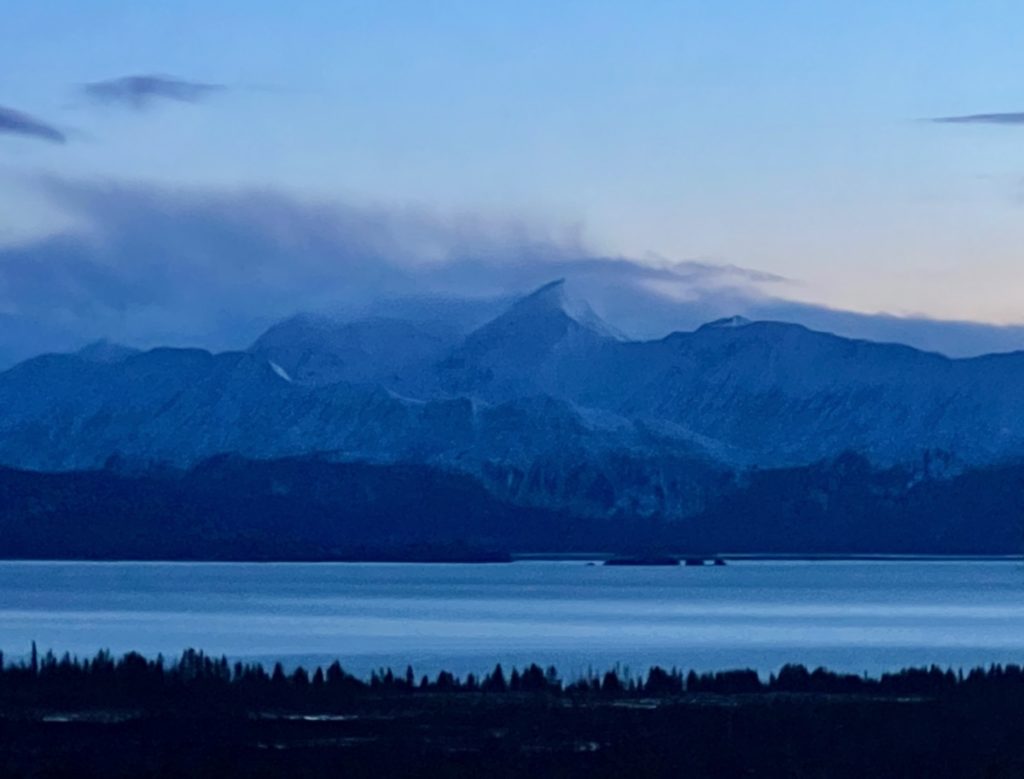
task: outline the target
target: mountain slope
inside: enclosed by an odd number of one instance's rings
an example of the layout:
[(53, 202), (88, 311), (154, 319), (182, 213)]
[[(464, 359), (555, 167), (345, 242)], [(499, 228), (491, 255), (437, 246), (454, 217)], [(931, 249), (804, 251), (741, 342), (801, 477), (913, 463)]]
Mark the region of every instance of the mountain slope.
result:
[(458, 342), (459, 331), (442, 323), (424, 324), (389, 318), (378, 318), (346, 322), (339, 322), (321, 317), (299, 315), (273, 326), (250, 347), (249, 352), (267, 359), (282, 369), (288, 377), (302, 384), (318, 386), (340, 382), (365, 383), (381, 383), (398, 387), (409, 377), (425, 366), (437, 360)]
[(98, 468), (111, 458), (140, 467), (164, 463), (183, 468), (220, 453), (236, 453), (255, 459), (318, 453), (336, 460), (426, 463), (474, 474), (507, 498), (526, 504), (566, 506), (588, 514), (620, 512), (631, 506), (648, 505), (654, 510), (693, 508), (690, 490), (653, 499), (646, 495), (649, 480), (663, 481), (670, 462), (673, 483), (696, 485), (709, 468), (700, 449), (650, 434), (645, 428), (622, 421), (581, 414), (568, 403), (543, 396), (518, 398), (493, 405), (460, 398), (419, 401), (401, 397), (379, 386), (346, 384), (305, 386), (284, 378), (267, 359), (248, 353), (211, 354), (195, 350), (159, 349), (112, 364), (84, 362), (72, 356), (49, 355), (30, 361), (0, 375), (0, 463), (43, 470)]
[(670, 421), (700, 435), (747, 453), (748, 462), (763, 465), (811, 462), (853, 449), (883, 464), (918, 460), (928, 450), (944, 450), (966, 463), (990, 462), (1024, 453), (1024, 399), (1012, 389), (1024, 381), (1024, 353), (959, 361), (897, 345), (848, 340), (789, 324), (761, 322), (724, 327), (704, 327), (692, 333), (679, 333), (657, 342), (621, 344), (574, 377), (574, 383), (564, 388), (563, 396), (583, 405), (593, 405), (627, 417)]

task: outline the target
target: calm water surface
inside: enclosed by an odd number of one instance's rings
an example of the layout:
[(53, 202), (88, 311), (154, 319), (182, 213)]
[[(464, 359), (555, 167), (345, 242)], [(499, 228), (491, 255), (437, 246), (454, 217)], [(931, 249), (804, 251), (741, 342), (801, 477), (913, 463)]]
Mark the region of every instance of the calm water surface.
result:
[(1024, 661), (1024, 566), (1008, 562), (745, 562), (721, 568), (609, 568), (574, 562), (522, 562), (509, 565), (48, 563), (0, 562), (0, 646), (10, 657), (24, 653), (33, 639), (42, 647), (86, 655), (100, 649), (175, 654), (190, 646), (229, 656), (312, 664), (340, 658), (346, 667), (361, 674), (382, 664), (433, 672), (443, 667), (460, 673), (485, 670), (497, 662), (555, 664), (568, 674), (618, 665), (640, 670), (654, 664), (702, 669), (753, 667), (766, 672), (791, 661), (859, 672), (933, 663), (955, 666)]

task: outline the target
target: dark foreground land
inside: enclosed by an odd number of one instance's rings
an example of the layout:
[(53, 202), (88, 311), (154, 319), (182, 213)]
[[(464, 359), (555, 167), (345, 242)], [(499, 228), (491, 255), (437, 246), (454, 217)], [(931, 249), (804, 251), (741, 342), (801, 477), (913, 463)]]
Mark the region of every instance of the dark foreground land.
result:
[(0, 675), (0, 776), (216, 776), (220, 777), (583, 776), (1015, 777), (1024, 775), (1024, 671), (1014, 666), (976, 670), (964, 675), (936, 669), (904, 671), (874, 680), (788, 666), (765, 682), (749, 671), (696, 675), (653, 669), (640, 679), (613, 672), (565, 684), (553, 669), (536, 668), (461, 679), (443, 673), (429, 680), (382, 671), (366, 681), (352, 677), (336, 666), (312, 673), (229, 664), (190, 651), (176, 662), (148, 661), (134, 654), (116, 661), (105, 654), (83, 663), (47, 657), (5, 668)]
[[(971, 470), (942, 479), (899, 468), (879, 470), (855, 454), (808, 466), (719, 475), (695, 491), (704, 507), (691, 514), (665, 505), (651, 513), (623, 509), (610, 482), (602, 476), (588, 489), (582, 473), (565, 477), (596, 502), (581, 514), (518, 502), (499, 485), (544, 480), (543, 475), (494, 471), (492, 482), (423, 465), (331, 462), (314, 456), (257, 461), (225, 453), (184, 470), (153, 465), (138, 471), (114, 458), (101, 470), (45, 473), (0, 467), (0, 556), (7, 559), (317, 561), (367, 560), (497, 562), (515, 551), (556, 554), (602, 551), (629, 557), (667, 552), (706, 557), (719, 553), (825, 555), (1019, 555), (1024, 534), (1024, 462)], [(652, 497), (662, 494), (661, 483), (641, 485)], [(561, 476), (548, 485), (557, 494), (561, 489)]]

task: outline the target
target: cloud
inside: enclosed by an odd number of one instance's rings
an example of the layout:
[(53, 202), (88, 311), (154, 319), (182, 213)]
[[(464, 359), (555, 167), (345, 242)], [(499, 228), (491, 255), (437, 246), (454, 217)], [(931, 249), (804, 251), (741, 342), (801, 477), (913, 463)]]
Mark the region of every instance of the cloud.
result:
[(85, 84), (82, 88), (83, 93), (93, 102), (104, 104), (117, 104), (140, 110), (147, 108), (156, 101), (163, 100), (194, 103), (199, 102), (225, 89), (223, 85), (186, 80), (164, 75), (132, 75)]
[(458, 308), (466, 324), (496, 312), (512, 295), (522, 294), (552, 279), (566, 277), (569, 295), (586, 300), (612, 326), (634, 337), (659, 338), (674, 330), (690, 330), (709, 320), (735, 314), (793, 321), (847, 335), (901, 341), (958, 355), (1024, 347), (1024, 329), (851, 314), (785, 300), (789, 282), (777, 276), (728, 264), (605, 256), (585, 244), (578, 226), (547, 225), (510, 218), (487, 218), (471, 214), (444, 215), (422, 208), (304, 201), (273, 191), (223, 191), (170, 189), (134, 184), (48, 178), (34, 181), (51, 203), (66, 213), (75, 228), (16, 246), (0, 247), (0, 362), (9, 363), (44, 351), (67, 351), (104, 336), (136, 346), (197, 345), (219, 350), (245, 347), (270, 323), (304, 310), (355, 317), (373, 313), (412, 317), (449, 316)]
[(39, 119), (13, 109), (0, 106), (0, 134), (10, 134), (23, 136), (61, 144), (66, 143), (66, 136), (57, 128)]
[[(32, 327), (6, 328), (20, 335), (6, 346), (24, 356), (46, 349), (63, 349), (104, 336), (142, 346), (192, 343), (220, 349), (243, 346), (274, 320), (301, 311), (329, 311), (358, 315), (389, 299), (465, 298), (487, 300), (524, 292), (556, 277), (570, 277), (573, 292), (591, 298), (598, 309), (630, 289), (643, 293), (643, 284), (752, 288), (765, 283), (742, 269), (698, 263), (644, 263), (627, 258), (602, 256), (585, 246), (577, 226), (547, 225), (508, 217), (491, 218), (473, 214), (440, 214), (424, 208), (302, 201), (274, 191), (225, 191), (170, 189), (134, 184), (44, 178), (32, 181), (50, 204), (66, 215), (73, 229), (16, 246), (0, 247), (0, 311), (19, 322), (34, 322), (42, 338), (25, 337)], [(0, 331), (0, 350), (7, 335)]]
[(1011, 125), (1024, 125), (1024, 112), (1005, 112), (1003, 113), (992, 113), (938, 117), (928, 120), (937, 123), (976, 124)]

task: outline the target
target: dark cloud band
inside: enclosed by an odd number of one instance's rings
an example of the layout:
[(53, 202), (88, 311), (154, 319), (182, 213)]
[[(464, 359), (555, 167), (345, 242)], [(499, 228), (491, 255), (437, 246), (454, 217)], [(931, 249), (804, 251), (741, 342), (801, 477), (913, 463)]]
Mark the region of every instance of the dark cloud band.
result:
[(137, 109), (144, 109), (156, 101), (163, 100), (194, 103), (199, 102), (226, 88), (222, 85), (192, 81), (161, 75), (133, 75), (89, 83), (83, 86), (83, 92), (91, 100), (97, 103), (122, 105)]
[(55, 127), (41, 120), (21, 112), (0, 106), (0, 133), (23, 136), (61, 144), (66, 142), (66, 135)]
[(983, 124), (1006, 125), (1024, 125), (1024, 112), (1003, 112), (940, 117), (929, 120), (936, 123), (957, 124)]
[(428, 317), (436, 317), (438, 301), (485, 301), (526, 292), (554, 278), (566, 278), (571, 292), (591, 304), (600, 316), (629, 336), (655, 338), (730, 315), (797, 322), (849, 336), (901, 342), (958, 355), (1017, 349), (1024, 341), (1024, 329), (857, 314), (786, 300), (786, 282), (777, 276), (730, 265), (697, 261), (639, 260), (590, 252), (576, 228), (475, 215), (443, 215), (422, 208), (304, 201), (273, 190), (237, 191), (167, 189), (139, 184), (36, 178), (37, 193), (69, 217), (75, 228), (31, 241), (0, 247), (0, 365), (44, 351), (67, 350), (104, 336), (141, 346), (195, 344), (221, 349), (247, 345), (270, 323), (300, 311), (331, 312), (349, 316), (379, 315), (402, 318), (414, 303)]

